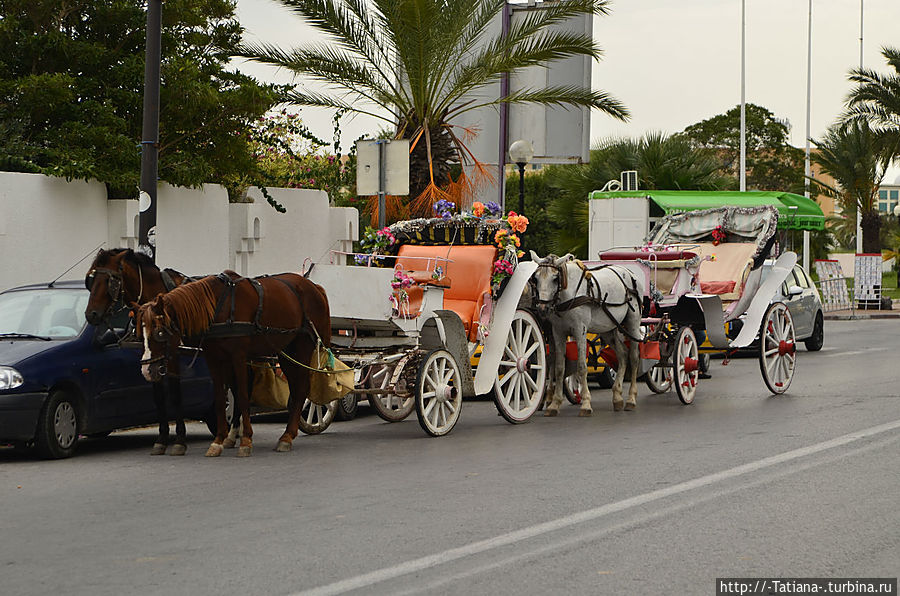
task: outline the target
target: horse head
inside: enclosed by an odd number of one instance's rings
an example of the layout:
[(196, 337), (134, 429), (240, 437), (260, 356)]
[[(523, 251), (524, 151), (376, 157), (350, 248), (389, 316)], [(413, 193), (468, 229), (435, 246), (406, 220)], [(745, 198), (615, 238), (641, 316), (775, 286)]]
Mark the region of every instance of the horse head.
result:
[(178, 346), (181, 342), (181, 335), (170, 313), (166, 307), (165, 297), (161, 295), (153, 301), (140, 306), (137, 313), (136, 329), (138, 340), (143, 342), (144, 351), (141, 361), (141, 372), (145, 379), (151, 382), (159, 382), (167, 373), (167, 365), (169, 358), (177, 353)]
[(570, 253), (561, 257), (551, 254), (541, 259), (532, 249), (531, 254), (532, 260), (538, 264), (538, 268), (531, 280), (533, 288), (533, 302), (540, 314), (546, 314), (552, 310), (558, 301), (560, 293), (568, 288), (568, 278), (567, 263), (575, 259)]
[(85, 277), (85, 285), (90, 292), (89, 300), (84, 313), (88, 322), (95, 325), (107, 319), (112, 314), (113, 306), (121, 302), (124, 306), (135, 302), (140, 303), (144, 295), (144, 265), (154, 265), (149, 258), (130, 249), (99, 250)]

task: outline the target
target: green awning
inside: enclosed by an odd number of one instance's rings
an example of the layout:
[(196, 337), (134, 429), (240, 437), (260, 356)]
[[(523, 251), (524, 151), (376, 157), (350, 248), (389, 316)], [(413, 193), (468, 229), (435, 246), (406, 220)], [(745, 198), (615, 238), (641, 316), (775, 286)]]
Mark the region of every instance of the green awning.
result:
[[(648, 190), (644, 191), (592, 192), (589, 199), (600, 199), (618, 197), (645, 197), (651, 199), (651, 216), (687, 211), (727, 206), (751, 207), (766, 205), (774, 205), (779, 211), (778, 229), (810, 230), (823, 230), (825, 222), (824, 214), (816, 202), (803, 196), (785, 192), (757, 191), (667, 191)], [(653, 204), (663, 212), (654, 214)]]

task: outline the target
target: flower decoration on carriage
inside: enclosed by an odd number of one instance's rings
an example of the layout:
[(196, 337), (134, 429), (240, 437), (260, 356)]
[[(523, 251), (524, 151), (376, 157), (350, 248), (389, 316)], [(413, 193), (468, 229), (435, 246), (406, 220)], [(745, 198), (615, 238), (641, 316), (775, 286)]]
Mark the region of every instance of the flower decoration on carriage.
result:
[(524, 233), (526, 230), (529, 223), (528, 218), (523, 215), (519, 215), (512, 211), (511, 210), (507, 218), (507, 222), (512, 230), (519, 233)]
[(491, 283), (493, 285), (499, 285), (505, 278), (510, 277), (513, 273), (513, 264), (503, 258), (496, 260), (493, 264)]
[(440, 281), (444, 276), (444, 268), (441, 266), (435, 266), (432, 275), (432, 280)]
[(711, 233), (713, 245), (717, 245), (726, 240), (726, 235), (725, 231), (721, 225), (714, 227)]
[(376, 261), (384, 257), (378, 255), (384, 255), (392, 245), (394, 245), (397, 241), (391, 230), (387, 227), (377, 230), (367, 227), (364, 233), (364, 237), (360, 242), (360, 252), (366, 254), (357, 254), (355, 257), (355, 262), (360, 265), (365, 265), (371, 262), (374, 258)]
[(437, 216), (445, 220), (451, 219), (456, 208), (456, 204), (454, 202), (443, 199), (434, 204), (433, 208)]
[(393, 291), (390, 297), (390, 301), (396, 311), (400, 314), (405, 310), (408, 314), (409, 308), (409, 296), (407, 289), (415, 284), (413, 279), (400, 269), (395, 269), (393, 278), (391, 282), (391, 286)]

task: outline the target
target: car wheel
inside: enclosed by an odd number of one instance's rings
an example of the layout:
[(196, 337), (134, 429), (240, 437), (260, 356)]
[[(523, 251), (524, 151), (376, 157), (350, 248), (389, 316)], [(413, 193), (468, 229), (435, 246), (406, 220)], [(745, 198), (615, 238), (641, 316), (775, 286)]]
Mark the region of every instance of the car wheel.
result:
[(75, 450), (78, 440), (78, 411), (75, 399), (65, 392), (57, 390), (52, 392), (38, 420), (37, 433), (35, 437), (35, 446), (38, 454), (45, 459), (60, 459), (72, 456)]
[[(235, 399), (230, 388), (226, 389), (226, 419), (228, 428), (230, 429), (234, 417)], [(213, 402), (205, 420), (208, 428), (213, 437), (216, 437), (218, 430), (218, 422), (215, 404)]]
[(356, 417), (358, 410), (358, 406), (359, 398), (357, 393), (349, 393), (336, 402), (336, 406), (335, 419), (342, 421), (347, 421), (352, 420)]
[(824, 344), (824, 322), (822, 313), (821, 312), (817, 314), (813, 330), (812, 335), (804, 341), (807, 351), (817, 351), (821, 350)]
[(616, 369), (609, 365), (605, 365), (602, 371), (597, 376), (597, 382), (600, 388), (607, 389), (612, 388), (615, 382), (617, 373)]

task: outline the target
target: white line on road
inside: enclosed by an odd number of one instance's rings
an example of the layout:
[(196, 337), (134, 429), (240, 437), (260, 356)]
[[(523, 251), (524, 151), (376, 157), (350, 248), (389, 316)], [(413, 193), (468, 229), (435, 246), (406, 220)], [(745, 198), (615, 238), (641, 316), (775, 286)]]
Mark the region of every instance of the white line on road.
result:
[(671, 486), (539, 524), (477, 542), (401, 563), (395, 566), (360, 575), (298, 593), (294, 596), (323, 596), (340, 594), (434, 567), (487, 551), (521, 542), (529, 539), (627, 510), (675, 495), (735, 478), (815, 454), (900, 428), (900, 419), (891, 422), (847, 434), (833, 439), (765, 458)]
[(896, 349), (892, 347), (882, 347), (880, 348), (871, 348), (858, 350), (846, 351), (836, 351), (833, 353), (824, 354), (821, 356), (847, 356), (863, 354), (870, 354), (876, 352), (886, 351), (890, 350), (893, 351)]

